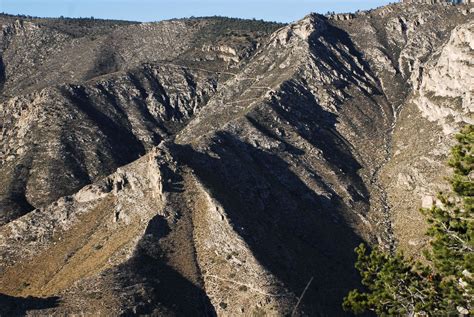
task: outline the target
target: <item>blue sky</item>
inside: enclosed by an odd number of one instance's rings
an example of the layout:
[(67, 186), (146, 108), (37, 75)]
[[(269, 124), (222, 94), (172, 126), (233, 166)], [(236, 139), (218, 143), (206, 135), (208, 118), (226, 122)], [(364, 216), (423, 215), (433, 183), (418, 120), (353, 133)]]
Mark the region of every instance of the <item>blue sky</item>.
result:
[(165, 19), (195, 16), (204, 16), (217, 15), (246, 18), (254, 18), (272, 21), (287, 22), (298, 20), (310, 12), (326, 13), (327, 11), (344, 12), (373, 8), (390, 3), (389, 1), (381, 0), (335, 0), (331, 1), (319, 0), (37, 0), (36, 0), (0, 0), (0, 11), (12, 14), (22, 14), (46, 17), (58, 17), (58, 16), (108, 18), (141, 21), (156, 21)]

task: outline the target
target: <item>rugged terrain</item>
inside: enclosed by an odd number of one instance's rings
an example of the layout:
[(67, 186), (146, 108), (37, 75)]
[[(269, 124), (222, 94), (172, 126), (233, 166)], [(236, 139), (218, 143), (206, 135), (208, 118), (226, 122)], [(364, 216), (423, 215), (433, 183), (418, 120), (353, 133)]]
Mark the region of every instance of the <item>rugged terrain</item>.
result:
[[(291, 25), (222, 18), (199, 18), (149, 23), (91, 20), (23, 18), (1, 15), (0, 52), (0, 315), (169, 315), (270, 316), (295, 314), (315, 316), (342, 316), (341, 301), (347, 291), (360, 283), (354, 268), (353, 248), (363, 241), (416, 256), (426, 244), (423, 233), (424, 221), (417, 208), (431, 204), (447, 173), (445, 159), (454, 134), (464, 123), (472, 123), (474, 79), (474, 36), (473, 5), (398, 3), (362, 13), (326, 16), (311, 14)], [(300, 304), (296, 306), (304, 287), (309, 286)]]

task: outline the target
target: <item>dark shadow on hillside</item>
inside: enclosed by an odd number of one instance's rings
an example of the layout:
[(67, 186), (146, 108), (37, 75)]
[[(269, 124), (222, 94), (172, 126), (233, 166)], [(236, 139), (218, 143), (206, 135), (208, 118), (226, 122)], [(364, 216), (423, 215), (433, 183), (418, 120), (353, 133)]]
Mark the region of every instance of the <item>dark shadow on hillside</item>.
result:
[(3, 89), (5, 84), (6, 78), (5, 66), (3, 60), (3, 59), (0, 55), (0, 93), (3, 93)]
[[(356, 201), (368, 199), (369, 193), (362, 179), (357, 173), (362, 167), (358, 160), (354, 158), (352, 152), (356, 151), (350, 143), (337, 131), (336, 126), (338, 119), (336, 115), (326, 111), (319, 105), (314, 96), (305, 87), (300, 84), (289, 81), (284, 83), (282, 89), (286, 93), (279, 95), (278, 100), (274, 99), (271, 101), (269, 106), (274, 110), (283, 122), (287, 122), (291, 127), (297, 131), (299, 136), (303, 138), (312, 145), (319, 150), (322, 156), (339, 178), (350, 184), (355, 188), (352, 199)], [(332, 191), (326, 183), (325, 190)], [(258, 118), (253, 118), (250, 122), (258, 121)], [(320, 179), (320, 183), (325, 183), (325, 180)], [(258, 129), (262, 132), (262, 126)]]
[(164, 217), (157, 214), (149, 223), (146, 229), (144, 237), (140, 240), (133, 256), (130, 260), (118, 267), (115, 276), (118, 283), (122, 285), (123, 292), (120, 296), (125, 299), (124, 306), (128, 308), (123, 312), (122, 316), (150, 315), (155, 316), (198, 316), (215, 317), (216, 313), (209, 299), (204, 291), (192, 283), (171, 267), (166, 264), (166, 253), (160, 248), (159, 240), (170, 233), (170, 229)]
[(116, 48), (114, 44), (113, 34), (107, 37), (99, 48), (100, 52), (96, 57), (93, 66), (89, 69), (87, 74), (84, 78), (90, 79), (99, 76), (119, 71), (123, 63), (123, 61), (116, 52)]
[[(117, 166), (121, 166), (129, 163), (145, 153), (144, 145), (140, 141), (133, 133), (129, 122), (126, 115), (122, 110), (115, 107), (110, 107), (104, 108), (94, 102), (87, 93), (84, 87), (72, 87), (72, 92), (67, 89), (63, 89), (63, 93), (67, 99), (71, 100), (77, 108), (80, 111), (85, 115), (87, 119), (94, 123), (97, 129), (101, 131), (105, 138), (102, 142), (106, 144), (109, 151)], [(114, 101), (110, 99), (108, 105), (114, 105)]]
[[(337, 50), (338, 55), (336, 55), (324, 44), (318, 44), (318, 39), (313, 37), (310, 42), (310, 50), (323, 61), (333, 68), (338, 70), (339, 75), (355, 85), (359, 85), (357, 80), (363, 83), (372, 89), (374, 94), (381, 95), (382, 93), (372, 80), (371, 82), (368, 78), (376, 78), (376, 77), (370, 66), (363, 57), (360, 51), (358, 51), (347, 32), (328, 23), (326, 23), (327, 28), (321, 35), (325, 42), (329, 44), (333, 49)], [(370, 93), (364, 90), (365, 95), (370, 98), (372, 97)], [(348, 50), (348, 51), (340, 47), (342, 43)], [(353, 57), (357, 58), (357, 63), (353, 61)], [(349, 68), (346, 63), (350, 65)]]
[[(350, 35), (346, 31), (327, 22), (327, 29), (322, 35), (324, 41), (330, 44), (333, 48), (337, 50), (338, 55), (331, 53), (325, 45), (317, 45), (313, 39), (310, 49), (314, 55), (318, 56), (331, 66), (338, 70), (339, 75), (351, 84), (361, 90), (365, 98), (367, 98), (373, 106), (379, 106), (388, 118), (393, 118), (394, 114), (383, 89), (379, 78), (371, 67), (362, 53), (358, 49), (352, 40)], [(367, 125), (374, 124), (374, 117), (366, 115)], [(339, 83), (333, 83), (338, 88), (342, 88), (347, 85), (342, 82), (342, 87), (338, 87)], [(383, 119), (384, 113), (378, 113), (377, 116)], [(363, 105), (354, 105), (358, 108)], [(360, 114), (365, 115), (362, 109)], [(340, 46), (342, 44), (347, 50)], [(356, 61), (350, 57), (355, 57)], [(394, 81), (399, 79), (392, 78)], [(349, 68), (346, 64), (350, 64)], [(403, 94), (407, 91), (402, 91)]]
[[(287, 163), (277, 156), (263, 151), (239, 140), (230, 134), (221, 132), (215, 136), (209, 150), (204, 153), (197, 152), (191, 146), (171, 145), (173, 153), (179, 160), (190, 166), (216, 199), (222, 204), (233, 227), (245, 240), (260, 263), (279, 278), (293, 292), (299, 296), (311, 277), (316, 278), (304, 298), (304, 312), (311, 316), (334, 316), (343, 315), (341, 303), (348, 290), (358, 286), (359, 277), (353, 266), (355, 259), (353, 249), (360, 243), (360, 239), (344, 221), (341, 215), (345, 207), (341, 199), (335, 195), (330, 199), (316, 194), (304, 184)], [(217, 154), (210, 157), (209, 152)]]
[(162, 166), (161, 168), (161, 172), (164, 180), (163, 185), (163, 190), (166, 192), (175, 192), (179, 193), (184, 191), (183, 178), (182, 176), (174, 172), (167, 166)]
[[(0, 225), (18, 218), (35, 209), (26, 198), (26, 188), (31, 166), (31, 158), (27, 157), (17, 164), (9, 175), (1, 170), (2, 175), (6, 175), (2, 183), (3, 183), (4, 187), (0, 189)], [(7, 170), (8, 166), (5, 170)]]
[(28, 311), (44, 309), (53, 308), (58, 306), (60, 302), (59, 297), (55, 297), (41, 298), (29, 296), (30, 297), (16, 297), (3, 294), (0, 293), (0, 316), (21, 316), (25, 315)]

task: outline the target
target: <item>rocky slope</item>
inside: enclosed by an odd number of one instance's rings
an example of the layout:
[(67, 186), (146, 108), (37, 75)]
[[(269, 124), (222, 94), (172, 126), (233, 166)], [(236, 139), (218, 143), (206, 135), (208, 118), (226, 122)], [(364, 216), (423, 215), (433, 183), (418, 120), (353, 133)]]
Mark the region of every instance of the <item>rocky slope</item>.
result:
[[(415, 254), (426, 244), (422, 230), (423, 220), (416, 210), (423, 204), (430, 204), (447, 171), (444, 161), (454, 132), (465, 122), (472, 122), (474, 73), (472, 5), (401, 3), (358, 14), (325, 16), (312, 14), (290, 25), (216, 18), (179, 20), (148, 24), (118, 22), (3, 18), (0, 163), (0, 301), (4, 314), (54, 315), (75, 314), (114, 315), (287, 315), (293, 313), (315, 316), (342, 315), (341, 298), (360, 282), (353, 268), (353, 248), (363, 240)], [(295, 307), (304, 287), (309, 286), (301, 303)]]

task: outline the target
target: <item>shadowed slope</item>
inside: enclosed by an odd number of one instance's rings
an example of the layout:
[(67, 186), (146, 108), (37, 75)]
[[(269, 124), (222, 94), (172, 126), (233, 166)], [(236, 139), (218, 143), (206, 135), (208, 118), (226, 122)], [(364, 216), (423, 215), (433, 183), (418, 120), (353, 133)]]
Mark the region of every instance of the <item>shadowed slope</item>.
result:
[(344, 204), (341, 198), (335, 195), (331, 199), (317, 195), (309, 188), (291, 171), (291, 167), (277, 156), (244, 143), (224, 132), (216, 135), (206, 153), (197, 152), (188, 147), (175, 147), (179, 160), (192, 168), (198, 178), (221, 205), (233, 228), (246, 242), (258, 261), (271, 272), (294, 294), (299, 294), (311, 277), (316, 278), (305, 299), (303, 311), (311, 315), (323, 315), (341, 313), (337, 308), (342, 297), (347, 290), (357, 285), (357, 276), (351, 263), (354, 259), (352, 251), (360, 241), (344, 218)]

